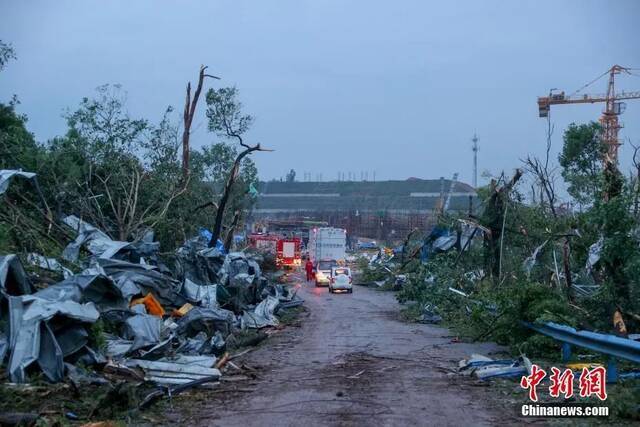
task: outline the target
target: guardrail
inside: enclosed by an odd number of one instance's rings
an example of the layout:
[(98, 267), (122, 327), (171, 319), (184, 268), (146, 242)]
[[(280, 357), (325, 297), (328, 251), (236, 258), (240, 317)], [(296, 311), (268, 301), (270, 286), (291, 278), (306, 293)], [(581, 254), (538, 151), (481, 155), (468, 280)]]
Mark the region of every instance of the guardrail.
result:
[(573, 345), (595, 351), (609, 356), (607, 366), (607, 382), (616, 382), (618, 378), (618, 373), (616, 359), (623, 359), (640, 364), (640, 342), (607, 334), (603, 334), (589, 331), (578, 331), (571, 327), (551, 322), (540, 324), (535, 324), (527, 322), (522, 322), (525, 326), (537, 332), (550, 337), (562, 343), (562, 362), (568, 362), (571, 357), (571, 346)]

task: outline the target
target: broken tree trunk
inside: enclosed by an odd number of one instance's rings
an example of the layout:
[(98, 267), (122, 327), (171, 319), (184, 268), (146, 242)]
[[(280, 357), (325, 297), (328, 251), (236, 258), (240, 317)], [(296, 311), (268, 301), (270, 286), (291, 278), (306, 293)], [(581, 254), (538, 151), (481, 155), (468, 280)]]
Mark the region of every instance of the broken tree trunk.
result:
[(260, 144), (253, 146), (249, 146), (243, 143), (240, 144), (246, 149), (238, 155), (235, 160), (226, 182), (222, 196), (218, 204), (212, 235), (212, 239), (209, 243), (209, 247), (215, 247), (217, 240), (220, 238), (225, 209), (232, 191), (233, 186), (237, 179), (242, 161), (245, 157), (255, 151), (268, 151), (261, 148)]
[(186, 99), (183, 116), (182, 154), (182, 166), (183, 180), (186, 186), (188, 175), (189, 177), (190, 145), (190, 132), (196, 108), (203, 85), (205, 77), (220, 79), (218, 77), (204, 73), (208, 66), (201, 66), (200, 69), (198, 83), (192, 100), (191, 97), (191, 83), (188, 82), (186, 90)]
[(501, 270), (501, 245), (503, 228), (505, 221), (506, 206), (508, 202), (510, 192), (522, 176), (522, 171), (518, 168), (511, 180), (499, 188), (494, 180), (491, 184), (491, 191), (485, 211), (485, 217), (486, 225), (490, 232), (485, 234), (485, 263), (493, 278), (499, 281)]
[(572, 287), (572, 280), (570, 266), (570, 240), (569, 236), (564, 237), (563, 250), (563, 265), (566, 283), (566, 292), (567, 298), (570, 302), (574, 302)]
[(235, 230), (239, 222), (241, 215), (241, 210), (237, 210), (234, 215), (233, 221), (232, 222), (227, 233), (227, 234), (224, 245), (225, 250), (230, 251), (232, 247)]

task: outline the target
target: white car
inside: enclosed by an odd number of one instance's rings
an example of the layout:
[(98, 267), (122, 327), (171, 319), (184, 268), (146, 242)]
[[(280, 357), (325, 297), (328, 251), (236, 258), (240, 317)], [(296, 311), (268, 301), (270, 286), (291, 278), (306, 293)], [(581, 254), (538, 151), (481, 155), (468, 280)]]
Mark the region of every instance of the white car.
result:
[(331, 272), (329, 287), (329, 293), (339, 292), (343, 292), (352, 293), (353, 290), (352, 285), (352, 278), (350, 268), (346, 267), (332, 267)]
[(315, 269), (315, 286), (322, 286), (329, 285), (330, 283), (332, 269), (338, 265), (337, 261), (333, 260), (321, 260), (316, 264)]

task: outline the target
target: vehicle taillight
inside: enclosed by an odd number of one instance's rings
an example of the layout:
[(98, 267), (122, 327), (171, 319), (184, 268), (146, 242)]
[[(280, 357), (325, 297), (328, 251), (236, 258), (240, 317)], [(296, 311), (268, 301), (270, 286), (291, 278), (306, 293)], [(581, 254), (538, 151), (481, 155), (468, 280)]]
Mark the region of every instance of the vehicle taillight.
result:
[(350, 285), (352, 283), (352, 279), (350, 276), (349, 281)]

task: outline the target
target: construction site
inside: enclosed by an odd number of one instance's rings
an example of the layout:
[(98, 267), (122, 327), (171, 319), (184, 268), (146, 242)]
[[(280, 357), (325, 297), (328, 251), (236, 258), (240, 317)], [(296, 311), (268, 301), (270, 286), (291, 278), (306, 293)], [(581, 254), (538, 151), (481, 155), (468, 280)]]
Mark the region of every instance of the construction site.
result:
[(448, 211), (472, 214), (477, 201), (476, 193), (470, 185), (457, 181), (453, 179), (426, 180), (414, 178), (403, 181), (356, 182), (266, 182), (261, 184), (260, 191), (252, 216), (257, 221), (263, 220), (296, 221), (307, 219), (325, 222), (334, 226), (346, 229), (348, 236), (366, 238), (392, 242), (401, 240), (414, 229), (426, 230), (436, 224), (438, 214)]
[(234, 2), (69, 1), (38, 1), (0, 4), (0, 426), (372, 426), (637, 425), (640, 420), (640, 96), (639, 3), (635, 1), (435, 2), (418, 1)]

